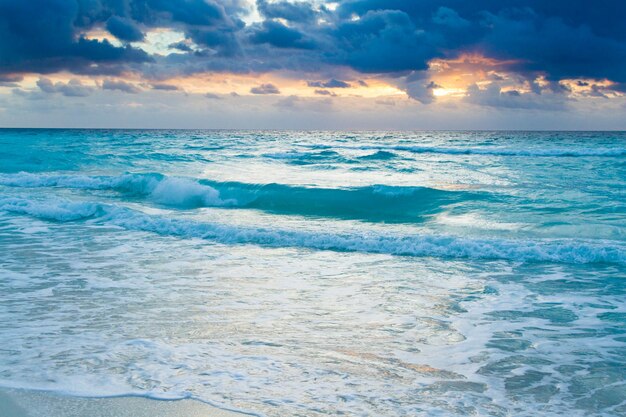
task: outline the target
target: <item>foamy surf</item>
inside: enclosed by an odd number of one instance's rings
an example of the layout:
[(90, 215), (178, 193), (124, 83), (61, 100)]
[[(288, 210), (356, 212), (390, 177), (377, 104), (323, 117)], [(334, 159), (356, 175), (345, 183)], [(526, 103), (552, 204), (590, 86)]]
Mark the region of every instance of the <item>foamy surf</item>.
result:
[[(0, 130), (0, 340), (11, 341), (0, 348), (0, 385), (62, 393), (84, 404), (78, 396), (101, 397), (126, 394), (162, 400), (193, 398), (234, 410), (247, 410), (266, 417), (336, 415), (385, 416), (610, 416), (626, 414), (624, 335), (626, 275), (625, 134), (561, 132), (309, 132)], [(149, 409), (152, 400), (140, 400)]]
[(126, 174), (118, 176), (91, 176), (68, 174), (52, 175), (21, 172), (16, 174), (0, 174), (0, 185), (8, 187), (31, 188), (64, 188), (86, 190), (109, 190), (117, 192), (126, 197), (142, 198), (154, 203), (170, 207), (185, 208), (214, 207), (255, 209), (276, 213), (357, 219), (380, 222), (418, 222), (426, 215), (439, 211), (449, 204), (460, 201), (487, 198), (483, 193), (465, 191), (451, 191), (426, 187), (375, 185), (356, 187), (334, 188), (307, 187), (273, 183), (261, 184), (234, 182), (221, 182), (189, 178), (171, 177), (160, 174)]
[[(337, 144), (333, 145), (304, 145), (309, 148), (320, 149), (372, 150), (381, 152), (402, 151), (418, 154), (437, 154), (460, 155), (478, 155), (501, 156), (536, 157), (615, 157), (626, 156), (626, 148), (580, 148), (576, 149), (556, 148), (534, 149), (531, 148), (519, 149), (499, 147), (474, 147), (468, 146), (455, 148), (451, 147), (408, 145), (365, 145), (355, 146)], [(299, 158), (303, 158), (303, 154), (297, 154)]]
[(66, 417), (74, 414), (76, 410), (80, 410), (81, 415), (92, 417), (105, 417), (114, 415), (116, 417), (150, 417), (156, 415), (163, 417), (204, 417), (208, 416), (221, 417), (232, 417), (261, 416), (257, 414), (220, 407), (201, 400), (195, 399), (188, 395), (176, 397), (160, 395), (152, 395), (144, 393), (123, 393), (112, 395), (92, 395), (88, 393), (64, 392), (12, 387), (8, 388), (0, 388), (0, 412), (3, 416), (14, 417)]
[(183, 238), (199, 238), (223, 244), (252, 244), (270, 247), (290, 247), (311, 249), (396, 255), (403, 256), (484, 259), (499, 259), (524, 262), (550, 262), (579, 264), (596, 263), (626, 263), (626, 246), (621, 242), (599, 241), (555, 240), (549, 239), (539, 240), (472, 239), (452, 236), (418, 235), (395, 236), (377, 233), (359, 234), (342, 234), (323, 232), (315, 232), (259, 227), (248, 227), (196, 221), (148, 214), (120, 206), (87, 202), (47, 201), (32, 201), (15, 198), (1, 198), (0, 210), (10, 213), (28, 215), (43, 219), (65, 222), (90, 219), (95, 224), (112, 225), (135, 231), (144, 231)]
[(229, 201), (224, 201), (219, 198), (219, 192), (210, 186), (200, 184), (196, 180), (175, 177), (169, 178), (159, 174), (127, 174), (119, 176), (54, 175), (37, 174), (22, 172), (15, 174), (0, 174), (0, 185), (15, 187), (52, 187), (91, 190), (112, 190), (133, 195), (146, 196), (158, 203), (168, 205), (184, 207), (225, 206), (234, 203)]

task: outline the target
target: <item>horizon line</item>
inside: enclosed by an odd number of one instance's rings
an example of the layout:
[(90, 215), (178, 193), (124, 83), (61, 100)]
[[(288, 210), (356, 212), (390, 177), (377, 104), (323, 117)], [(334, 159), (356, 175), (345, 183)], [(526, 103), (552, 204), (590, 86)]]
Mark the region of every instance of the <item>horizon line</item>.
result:
[(190, 131), (263, 131), (290, 132), (567, 132), (574, 133), (578, 132), (583, 133), (626, 133), (626, 129), (418, 129), (361, 129), (357, 128), (353, 129), (305, 129), (283, 128), (184, 128), (176, 127), (166, 128), (124, 127), (26, 127), (12, 126), (10, 127), (0, 127), (0, 130), (116, 130), (120, 131), (129, 130), (150, 130), (154, 131), (165, 130)]

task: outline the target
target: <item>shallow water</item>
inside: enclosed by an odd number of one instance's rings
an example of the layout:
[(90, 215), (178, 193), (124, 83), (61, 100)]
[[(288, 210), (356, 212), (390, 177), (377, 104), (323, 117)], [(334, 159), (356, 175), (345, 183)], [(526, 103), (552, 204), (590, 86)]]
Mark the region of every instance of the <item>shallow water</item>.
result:
[(0, 385), (96, 396), (132, 394), (164, 398), (192, 397), (214, 404), (267, 416), (542, 415), (626, 415), (626, 133), (509, 132), (364, 132), (1, 130), (0, 143)]

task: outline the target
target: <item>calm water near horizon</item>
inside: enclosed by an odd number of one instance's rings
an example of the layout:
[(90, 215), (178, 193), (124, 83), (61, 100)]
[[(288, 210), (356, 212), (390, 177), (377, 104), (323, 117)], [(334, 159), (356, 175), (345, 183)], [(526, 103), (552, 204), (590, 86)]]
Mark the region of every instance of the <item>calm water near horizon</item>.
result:
[(191, 397), (220, 406), (270, 417), (342, 415), (353, 416), (626, 416), (626, 132), (358, 132), (0, 129), (0, 386), (40, 389), (83, 396), (140, 395), (164, 399)]

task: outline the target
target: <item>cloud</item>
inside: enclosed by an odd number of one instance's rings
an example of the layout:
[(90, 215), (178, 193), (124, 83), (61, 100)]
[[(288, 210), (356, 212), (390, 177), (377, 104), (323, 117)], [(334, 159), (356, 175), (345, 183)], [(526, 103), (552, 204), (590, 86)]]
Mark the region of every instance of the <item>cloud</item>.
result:
[(194, 52), (193, 48), (186, 43), (181, 41), (182, 42), (178, 42), (170, 44), (169, 47), (171, 49), (175, 49), (184, 52)]
[(13, 95), (29, 100), (43, 100), (47, 98), (48, 98), (48, 93), (44, 93), (41, 91), (27, 91), (23, 89), (19, 88), (13, 88), (12, 91)]
[(315, 42), (296, 29), (288, 27), (277, 21), (264, 21), (253, 33), (251, 37), (252, 42), (259, 44), (265, 43), (278, 48), (312, 49), (316, 47)]
[(375, 102), (376, 104), (386, 106), (396, 106), (396, 101), (390, 98), (380, 98), (382, 99), (377, 99)]
[(519, 62), (511, 68), (519, 73), (546, 73), (549, 79), (555, 80), (574, 77), (608, 78), (618, 81), (626, 80), (626, 39), (622, 36), (618, 38), (607, 38), (599, 36), (588, 24), (573, 24), (564, 20), (564, 16), (539, 16), (536, 11), (529, 10), (518, 14), (500, 12), (499, 14), (485, 14), (484, 23), (489, 29), (482, 41), (482, 46), (488, 55), (501, 59), (514, 59)]
[(598, 97), (607, 99), (609, 98), (607, 94), (604, 92), (606, 92), (606, 88), (604, 88), (595, 84), (594, 83), (591, 87), (590, 91), (585, 94), (591, 97)]
[(368, 11), (356, 21), (349, 20), (341, 21), (332, 32), (332, 36), (336, 39), (341, 48), (333, 53), (331, 59), (338, 64), (348, 65), (357, 70), (366, 73), (407, 71), (412, 70), (423, 70), (427, 68), (427, 63), (430, 59), (443, 55), (437, 52), (437, 44), (432, 34), (419, 30), (408, 14), (400, 10), (377, 10)]
[[(226, 20), (224, 8), (217, 3), (211, 0), (150, 0), (146, 2), (151, 12), (158, 14), (162, 13), (167, 13), (167, 17), (174, 21), (184, 23), (191, 25), (211, 25)], [(158, 17), (164, 18), (162, 14)], [(135, 2), (140, 4), (145, 2)]]
[(222, 97), (220, 95), (213, 93), (208, 92), (204, 95), (206, 98), (218, 100), (222, 99)]
[[(509, 68), (523, 74), (545, 73), (551, 79), (586, 77), (626, 80), (626, 28), (623, 24), (626, 14), (626, 3), (602, 0), (592, 5), (582, 0), (527, 0), (498, 2), (489, 0), (461, 1), (347, 0), (336, 10), (342, 21), (337, 27), (341, 34), (349, 29), (368, 27), (377, 36), (357, 37), (363, 44), (369, 45), (370, 57), (378, 56), (381, 42), (387, 44), (389, 51), (412, 50), (413, 61), (399, 57), (389, 61), (388, 69), (421, 70), (419, 63), (438, 56), (451, 58), (467, 51), (479, 51), (493, 58), (518, 61)], [(422, 33), (423, 46), (411, 46), (418, 33)], [(392, 34), (405, 33), (403, 38), (398, 37), (395, 45), (391, 44)], [(352, 62), (365, 70), (370, 69), (359, 60), (352, 58)], [(396, 13), (395, 21), (390, 22), (390, 10)], [(360, 17), (355, 23), (345, 23), (354, 16)], [(405, 17), (404, 21), (399, 17), (401, 12)], [(384, 20), (380, 13), (388, 15)]]
[(277, 107), (289, 109), (293, 109), (297, 107), (297, 106), (301, 101), (300, 97), (293, 95), (283, 98), (274, 104)]
[(336, 96), (336, 94), (334, 92), (326, 90), (321, 89), (317, 89), (313, 92), (315, 92), (315, 94), (320, 95), (332, 96)]
[(37, 86), (39, 87), (41, 91), (52, 94), (57, 92), (57, 89), (55, 85), (51, 80), (44, 78), (40, 78), (37, 82)]
[(6, 82), (13, 83), (22, 81), (24, 77), (22, 75), (16, 74), (0, 74), (0, 82)]
[(160, 83), (158, 84), (152, 84), (150, 85), (151, 89), (155, 90), (166, 91), (178, 91), (179, 87), (175, 85), (171, 84)]
[(328, 88), (348, 88), (352, 86), (347, 82), (335, 79), (330, 80), (326, 82), (320, 81), (308, 81), (307, 84), (309, 87)]
[(120, 91), (125, 93), (134, 94), (141, 92), (141, 89), (135, 85), (124, 81), (118, 80), (113, 80), (105, 79), (102, 84), (102, 89), (105, 90)]
[[(433, 103), (433, 88), (426, 73), (434, 59), (453, 60), (468, 54), (479, 54), (502, 63), (488, 79), (495, 82), (503, 81), (500, 74), (513, 74), (530, 85), (534, 95), (546, 96), (548, 92), (540, 94), (532, 81), (542, 76), (556, 90), (564, 79), (611, 80), (612, 86), (591, 88), (588, 95), (601, 97), (625, 90), (626, 79), (626, 3), (613, 0), (597, 0), (592, 4), (583, 0), (471, 0), (342, 0), (333, 9), (319, 2), (256, 0), (256, 7), (248, 0), (0, 0), (0, 75), (17, 77), (31, 73), (44, 75), (64, 71), (72, 74), (113, 77), (129, 74), (150, 80), (216, 72), (258, 75), (271, 72), (301, 73), (303, 80), (324, 78), (331, 74), (349, 74), (350, 79), (358, 79), (360, 73), (384, 79), (406, 91), (409, 96), (423, 103)], [(178, 33), (183, 39), (170, 45), (176, 54), (149, 54), (136, 44), (153, 33)], [(520, 93), (523, 99), (498, 95), (490, 90), (491, 99), (476, 92), (478, 102), (501, 101), (505, 107), (533, 98)], [(350, 86), (344, 81), (332, 79), (328, 81), (312, 81), (308, 86), (322, 90)], [(92, 38), (89, 34), (107, 29), (119, 42)], [(0, 86), (17, 87), (17, 81), (0, 79)], [(120, 86), (118, 91), (137, 92), (136, 88)], [(361, 81), (351, 81), (355, 85), (365, 86)], [(253, 8), (259, 13), (250, 19)]]
[(280, 92), (278, 88), (274, 85), (270, 83), (266, 83), (256, 87), (251, 88), (250, 92), (253, 94), (259, 95), (276, 94), (280, 94)]
[(113, 16), (107, 20), (106, 27), (109, 32), (120, 40), (130, 42), (136, 42), (144, 40), (144, 35), (135, 23), (129, 19), (117, 16)]
[(434, 23), (441, 25), (447, 26), (453, 28), (464, 28), (470, 26), (471, 24), (469, 21), (459, 16), (459, 14), (454, 10), (444, 6), (442, 6), (435, 12), (432, 19)]
[(71, 79), (66, 83), (60, 82), (54, 83), (50, 80), (46, 78), (41, 78), (37, 81), (37, 85), (41, 91), (47, 94), (52, 94), (59, 93), (67, 97), (85, 97), (91, 95), (95, 91), (93, 87), (83, 85), (81, 81), (77, 79)]
[(293, 95), (292, 95), (277, 101), (274, 105), (276, 108), (292, 111), (301, 111), (324, 112), (332, 111), (332, 99), (328, 98), (320, 99), (322, 98), (311, 99), (307, 99)]
[[(193, 29), (189, 30), (188, 34), (193, 41), (198, 45), (212, 48), (206, 56), (212, 57), (219, 56), (235, 58), (241, 54), (241, 46), (238, 41), (233, 30), (225, 28), (203, 28), (199, 29)], [(196, 53), (196, 56), (204, 56), (200, 53)]]
[(489, 84), (486, 88), (481, 88), (475, 84), (471, 85), (467, 90), (465, 101), (469, 103), (489, 107), (509, 109), (546, 110), (561, 111), (566, 109), (567, 97), (563, 94), (550, 91), (544, 91), (540, 94), (532, 92), (521, 92), (517, 90), (510, 90), (504, 91), (498, 83), (494, 82)]
[(20, 82), (25, 78), (21, 75), (17, 74), (0, 74), (0, 87), (18, 87)]
[(274, 19), (279, 18), (294, 22), (310, 22), (319, 14), (312, 8), (310, 3), (306, 2), (300, 2), (294, 3), (286, 1), (273, 2), (269, 2), (266, 0), (257, 0), (257, 7), (261, 15), (269, 19)]
[(431, 104), (435, 99), (434, 90), (442, 87), (432, 81), (427, 79), (427, 74), (424, 72), (415, 72), (398, 81), (398, 87), (405, 91), (409, 97), (423, 104)]
[[(257, 0), (256, 5), (263, 21), (247, 25), (241, 19), (251, 8), (249, 2), (240, 0), (39, 0), (22, 1), (0, 0), (0, 72), (22, 72), (49, 73), (62, 70), (84, 74), (117, 74), (127, 71), (158, 71), (158, 58), (132, 46), (116, 46), (105, 40), (86, 39), (83, 34), (90, 30), (105, 27), (124, 43), (142, 40), (145, 32), (155, 28), (176, 30), (184, 33), (186, 39), (171, 46), (188, 56), (173, 66), (161, 67), (162, 71), (189, 73), (206, 71), (261, 72), (268, 69), (299, 69), (331, 66), (347, 66), (364, 73), (386, 73), (393, 76), (406, 72), (426, 70), (432, 58), (453, 58), (469, 51), (478, 51), (494, 58), (517, 61), (508, 68), (529, 77), (541, 72), (554, 81), (566, 77), (605, 78), (626, 83), (626, 30), (622, 24), (626, 16), (626, 5), (612, 0), (600, 0), (593, 7), (584, 1), (558, 0), (549, 1), (529, 0), (495, 2), (491, 0), (462, 1), (362, 0), (344, 0), (335, 11), (322, 5), (315, 7), (309, 2)], [(190, 45), (191, 40), (207, 50), (196, 51)], [(281, 49), (299, 50), (298, 54), (281, 54)]]
[(48, 73), (64, 70), (76, 73), (95, 72), (120, 72), (125, 65), (147, 62), (152, 59), (145, 52), (128, 46), (118, 47), (105, 40), (87, 40), (82, 35), (83, 30), (74, 23), (86, 19), (78, 2), (67, 0), (38, 0), (22, 1), (0, 0), (0, 72), (5, 73), (31, 72)]

